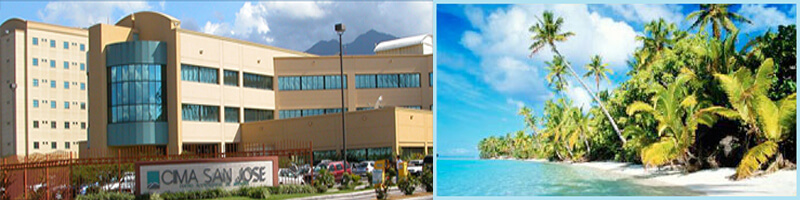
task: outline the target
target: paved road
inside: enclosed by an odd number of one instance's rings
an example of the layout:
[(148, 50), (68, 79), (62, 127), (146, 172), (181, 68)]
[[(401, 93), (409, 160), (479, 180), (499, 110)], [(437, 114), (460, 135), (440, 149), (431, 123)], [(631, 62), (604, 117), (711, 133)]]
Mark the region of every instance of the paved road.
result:
[[(354, 192), (350, 193), (329, 195), (318, 196), (302, 198), (297, 198), (292, 200), (324, 200), (322, 199), (329, 200), (370, 200), (375, 199), (375, 192), (372, 190), (368, 190), (366, 191)], [(391, 188), (389, 192), (390, 198), (402, 197), (404, 195), (395, 187)], [(428, 196), (423, 196), (419, 197), (407, 198), (404, 200), (433, 200), (432, 194)], [(424, 191), (424, 188), (418, 188), (417, 191)]]

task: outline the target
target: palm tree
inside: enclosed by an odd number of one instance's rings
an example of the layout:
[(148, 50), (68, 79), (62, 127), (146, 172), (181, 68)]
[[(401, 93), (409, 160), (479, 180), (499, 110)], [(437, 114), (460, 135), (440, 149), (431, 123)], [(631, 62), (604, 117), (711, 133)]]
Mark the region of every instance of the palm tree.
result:
[(691, 29), (698, 28), (699, 26), (698, 32), (703, 32), (708, 24), (711, 23), (713, 32), (715, 38), (720, 39), (721, 37), (721, 28), (726, 30), (726, 32), (730, 33), (738, 30), (734, 24), (734, 22), (742, 22), (751, 23), (751, 21), (740, 15), (727, 10), (730, 4), (700, 4), (700, 10), (693, 12), (686, 16), (686, 20), (690, 20), (694, 19), (694, 22), (690, 28)]
[(526, 106), (524, 106), (519, 109), (518, 114), (524, 117), (524, 122), (526, 127), (531, 129), (532, 133), (531, 136), (535, 136), (538, 132), (538, 126), (537, 128), (538, 121), (538, 117), (535, 116), (530, 108)]
[(668, 23), (663, 19), (658, 19), (645, 24), (644, 31), (645, 35), (636, 37), (636, 41), (642, 41), (643, 45), (634, 55), (638, 60), (638, 64), (642, 66), (647, 66), (659, 58), (663, 50), (670, 48), (679, 40), (686, 36), (685, 32), (679, 31), (676, 24), (672, 23)]
[[(538, 19), (538, 23), (530, 27), (529, 31), (533, 33), (532, 39), (534, 42), (529, 48), (531, 51), (531, 56), (546, 46), (549, 46), (554, 53), (559, 57), (563, 57), (558, 51), (555, 45), (555, 42), (562, 42), (567, 40), (569, 36), (574, 36), (575, 34), (571, 32), (561, 33), (561, 27), (563, 24), (563, 18), (559, 17), (555, 20), (552, 11), (545, 11), (542, 18)], [(564, 64), (568, 70), (578, 81), (599, 105), (607, 118), (610, 122), (617, 135), (624, 145), (627, 141), (623, 136), (616, 123), (600, 100), (589, 88), (574, 71), (567, 61)]]
[(598, 56), (600, 55), (596, 55), (591, 58), (591, 63), (590, 63), (585, 66), (587, 70), (583, 77), (587, 77), (594, 76), (597, 86), (597, 92), (601, 91), (600, 90), (599, 88), (600, 80), (605, 79), (605, 80), (610, 82), (609, 78), (608, 78), (607, 74), (612, 73), (613, 73), (610, 69), (606, 68), (608, 64), (602, 62), (602, 57)]
[(554, 56), (552, 62), (548, 61), (544, 62), (548, 65), (546, 68), (549, 72), (546, 78), (550, 86), (554, 88), (557, 93), (564, 91), (568, 85), (567, 81), (563, 77), (566, 73), (566, 66), (565, 62), (561, 56)]

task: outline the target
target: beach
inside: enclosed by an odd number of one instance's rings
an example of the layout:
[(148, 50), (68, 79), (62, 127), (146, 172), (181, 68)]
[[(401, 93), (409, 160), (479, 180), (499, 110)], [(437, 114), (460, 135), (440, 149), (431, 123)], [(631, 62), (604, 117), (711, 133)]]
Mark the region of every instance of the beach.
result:
[[(562, 163), (568, 165), (587, 167), (623, 175), (635, 180), (637, 183), (642, 184), (656, 186), (680, 186), (685, 187), (691, 190), (704, 193), (709, 196), (797, 196), (797, 170), (782, 170), (769, 174), (750, 178), (738, 181), (734, 181), (728, 178), (735, 173), (735, 168), (729, 168), (707, 169), (687, 174), (674, 170), (658, 170), (655, 168), (649, 168), (646, 170), (640, 165), (617, 162), (588, 162), (584, 163)], [(528, 160), (536, 163), (541, 161)]]

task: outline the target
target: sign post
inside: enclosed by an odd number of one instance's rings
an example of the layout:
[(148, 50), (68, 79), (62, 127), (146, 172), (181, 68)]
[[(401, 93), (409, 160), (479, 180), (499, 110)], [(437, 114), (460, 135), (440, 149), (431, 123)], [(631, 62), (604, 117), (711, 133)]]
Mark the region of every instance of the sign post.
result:
[(277, 186), (278, 182), (278, 157), (274, 156), (268, 156), (264, 157), (230, 158), (218, 158), (187, 160), (155, 161), (136, 162), (135, 166), (136, 174), (136, 195), (158, 193), (188, 191), (194, 191), (221, 188), (228, 190), (235, 189), (244, 186)]

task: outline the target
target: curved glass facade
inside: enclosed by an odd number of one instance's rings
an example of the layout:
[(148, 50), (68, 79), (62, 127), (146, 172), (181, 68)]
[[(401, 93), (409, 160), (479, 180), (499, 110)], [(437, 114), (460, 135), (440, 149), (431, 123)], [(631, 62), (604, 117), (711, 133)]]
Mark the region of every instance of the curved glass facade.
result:
[(164, 66), (157, 64), (129, 64), (108, 67), (110, 75), (109, 78), (109, 123), (153, 121), (166, 121), (163, 105), (165, 101), (163, 93), (164, 89), (163, 81), (163, 76)]

